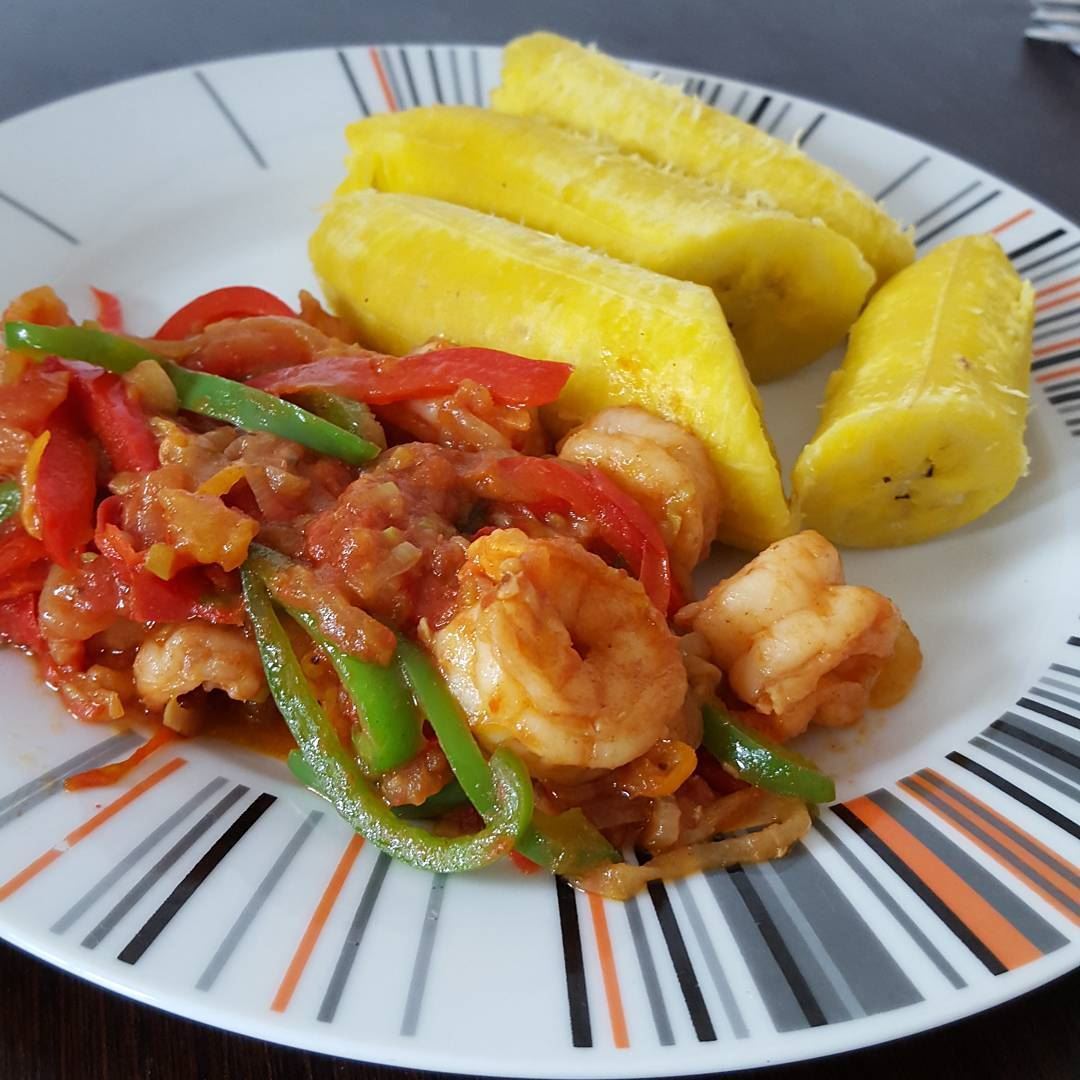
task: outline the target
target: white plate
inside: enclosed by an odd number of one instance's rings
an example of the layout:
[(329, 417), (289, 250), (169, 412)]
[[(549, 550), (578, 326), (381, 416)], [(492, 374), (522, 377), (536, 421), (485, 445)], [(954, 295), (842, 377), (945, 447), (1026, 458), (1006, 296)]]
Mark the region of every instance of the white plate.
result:
[[(122, 789), (63, 795), (56, 777), (124, 749), (109, 733), (70, 721), (20, 657), (0, 656), (5, 699), (0, 737), (0, 935), (64, 969), (156, 1006), (238, 1032), (330, 1053), (412, 1067), (495, 1074), (607, 1076), (709, 1072), (802, 1058), (873, 1044), (973, 1013), (1051, 980), (1080, 960), (1077, 800), (1080, 795), (1080, 674), (1074, 486), (1080, 409), (1080, 232), (1034, 199), (931, 146), (818, 104), (708, 76), (665, 70), (660, 75), (788, 140), (848, 175), (916, 229), (921, 251), (959, 232), (992, 231), (1039, 291), (1030, 475), (1005, 504), (963, 532), (909, 550), (849, 554), (849, 577), (893, 595), (924, 643), (927, 663), (915, 693), (903, 705), (856, 732), (814, 737), (809, 750), (838, 774), (843, 804), (824, 811), (805, 843), (781, 863), (660, 886), (626, 905), (601, 902), (508, 870), (434, 881), (365, 847), (273, 762), (204, 741), (156, 756)], [(149, 329), (187, 298), (225, 283), (255, 283), (287, 296), (313, 284), (305, 242), (341, 172), (343, 126), (361, 112), (434, 99), (480, 101), (498, 80), (499, 49), (410, 46), (283, 53), (168, 72), (75, 97), (0, 124), (0, 297), (46, 281), (80, 305), (92, 283), (121, 294), (132, 326)], [(831, 358), (766, 392), (767, 413), (787, 464), (810, 431)]]

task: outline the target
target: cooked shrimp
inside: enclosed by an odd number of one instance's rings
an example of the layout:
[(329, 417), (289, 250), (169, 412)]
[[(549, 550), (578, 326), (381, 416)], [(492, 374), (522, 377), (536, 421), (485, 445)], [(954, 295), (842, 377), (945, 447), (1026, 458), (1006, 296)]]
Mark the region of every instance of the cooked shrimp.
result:
[(638, 408), (622, 407), (606, 409), (569, 434), (559, 447), (559, 456), (565, 460), (596, 466), (616, 480), (658, 524), (677, 570), (685, 577), (705, 557), (715, 536), (722, 501), (717, 478), (704, 446), (696, 437), (678, 426)]
[(221, 690), (237, 701), (261, 701), (266, 698), (267, 689), (257, 646), (236, 627), (218, 626), (191, 620), (185, 623), (162, 626), (144, 641), (134, 661), (133, 669), (138, 693), (149, 708), (158, 709), (184, 694), (196, 689)]
[(733, 693), (769, 720), (764, 724), (779, 738), (789, 738), (803, 731), (811, 721), (833, 727), (851, 725), (863, 716), (875, 680), (894, 653), (903, 624), (897, 609), (888, 599), (865, 587), (844, 585), (839, 557), (832, 545), (817, 533), (804, 532), (774, 544), (731, 578), (718, 584), (704, 599), (681, 610), (676, 622), (703, 634)]
[(434, 655), (481, 743), (489, 750), (503, 744), (519, 752), (535, 776), (564, 781), (586, 778), (591, 770), (616, 768), (640, 756), (663, 736), (685, 699), (687, 680), (676, 640), (637, 582), (567, 539), (531, 539), (517, 529), (498, 530), (471, 543), (459, 577), (461, 587), (456, 615), (430, 639)]

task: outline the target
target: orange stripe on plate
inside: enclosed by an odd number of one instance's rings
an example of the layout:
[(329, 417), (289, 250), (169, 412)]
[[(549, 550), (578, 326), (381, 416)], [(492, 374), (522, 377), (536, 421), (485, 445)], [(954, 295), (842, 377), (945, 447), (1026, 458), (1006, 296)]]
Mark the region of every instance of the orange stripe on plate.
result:
[(617, 973), (603, 899), (595, 894), (589, 892), (588, 897), (594, 928), (597, 947), (614, 1044), (617, 1049), (624, 1049), (629, 1047), (628, 1033)]
[(363, 837), (354, 834), (346, 847), (313, 913), (271, 1004), (271, 1011), (284, 1012), (288, 1006), (320, 935), (338, 898), (351, 869), (364, 845)]
[[(1030, 852), (940, 788), (918, 776), (912, 776), (901, 782), (907, 791), (941, 818), (968, 837), (979, 848), (1073, 922), (1080, 925), (1080, 917), (1043, 888), (1039, 881), (1011, 863), (959, 820), (946, 813), (924, 796), (924, 792), (931, 793), (964, 819), (976, 826), (1014, 854), (1022, 861), (1054, 884), (1067, 896), (1080, 903), (1080, 891)], [(940, 777), (928, 770), (940, 782)]]
[(1040, 950), (953, 870), (883, 809), (864, 795), (846, 804), (847, 808), (861, 819), (939, 898), (998, 959), (1007, 969), (1012, 970), (1042, 956)]
[(1059, 291), (1062, 289), (1078, 283), (1080, 283), (1080, 276), (1077, 276), (1045, 287), (1036, 291), (1036, 296), (1042, 296)]
[(1046, 375), (1036, 375), (1035, 382), (1052, 382), (1056, 379), (1064, 379), (1071, 375), (1080, 375), (1080, 364), (1073, 365), (1075, 366), (1062, 368), (1059, 372), (1050, 372)]
[(1029, 217), (1033, 214), (1033, 209), (1029, 208), (1007, 219), (996, 226), (988, 230), (988, 235), (997, 235), (1003, 232), (1010, 227)]
[(62, 855), (65, 851), (79, 842), (150, 789), (187, 763), (186, 759), (177, 757), (134, 786), (65, 837), (63, 842), (64, 846), (50, 849), (0, 887), (0, 902), (6, 899)]
[(1057, 307), (1075, 300), (1080, 300), (1080, 292), (1075, 292), (1063, 296), (1055, 297), (1053, 299), (1037, 303), (1034, 308), (1035, 313), (1039, 313)]
[[(1032, 354), (1034, 358), (1040, 358), (1054, 353), (1059, 350), (1068, 349), (1075, 346), (1080, 346), (1080, 338), (1073, 338), (1063, 341), (1061, 341), (1046, 345), (1034, 350)], [(1039, 378), (1045, 379), (1048, 376), (1043, 376)]]
[(399, 107), (392, 90), (379, 54), (375, 47), (369, 47), (369, 55), (388, 107), (391, 112), (397, 112)]

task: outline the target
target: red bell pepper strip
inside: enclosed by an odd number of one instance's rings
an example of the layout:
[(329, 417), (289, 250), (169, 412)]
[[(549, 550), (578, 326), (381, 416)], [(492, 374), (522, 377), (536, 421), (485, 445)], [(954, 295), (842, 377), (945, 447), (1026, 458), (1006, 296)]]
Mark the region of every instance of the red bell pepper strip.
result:
[(37, 613), (38, 599), (35, 594), (25, 594), (16, 598), (0, 601), (0, 639), (8, 644), (27, 649), (38, 655), (43, 655), (47, 648), (40, 632)]
[(76, 565), (76, 558), (93, 536), (96, 492), (97, 455), (91, 442), (80, 434), (72, 419), (64, 410), (52, 417), (49, 425), (50, 437), (41, 456), (33, 486), (37, 514), (46, 553), (53, 562), (65, 567)]
[(200, 296), (183, 306), (166, 321), (153, 337), (158, 340), (178, 340), (198, 334), (210, 324), (227, 319), (270, 315), (296, 318), (296, 312), (274, 295), (260, 288), (248, 286), (234, 286), (214, 290)]
[(107, 786), (118, 782), (144, 760), (161, 748), (179, 738), (178, 734), (169, 728), (162, 726), (154, 735), (123, 760), (70, 776), (64, 782), (65, 791), (73, 791), (96, 787)]
[(101, 442), (115, 471), (150, 472), (160, 465), (157, 445), (145, 415), (131, 396), (124, 381), (117, 375), (87, 366), (72, 364), (74, 376), (72, 389), (87, 423)]
[(39, 594), (48, 574), (49, 566), (46, 561), (42, 560), (29, 566), (21, 568), (0, 578), (0, 601), (13, 599), (28, 593)]
[(91, 286), (90, 290), (94, 298), (97, 311), (97, 321), (102, 330), (115, 333), (124, 333), (124, 320), (121, 302), (117, 296), (107, 291)]
[(636, 501), (596, 468), (582, 471), (556, 459), (517, 455), (499, 459), (494, 469), (492, 496), (498, 499), (516, 502), (544, 510), (562, 509), (595, 525), (601, 540), (626, 562), (631, 572), (638, 576), (650, 599), (660, 611), (667, 613), (673, 595), (669, 553), (656, 525)]
[(533, 407), (549, 403), (557, 398), (572, 372), (571, 365), (549, 361), (539, 361), (487, 348), (451, 347), (398, 358), (376, 354), (327, 357), (309, 363), (262, 374), (251, 380), (249, 384), (278, 395), (316, 389), (332, 391), (346, 397), (372, 404), (385, 404), (452, 393), (466, 379), (486, 386), (495, 401), (502, 404)]

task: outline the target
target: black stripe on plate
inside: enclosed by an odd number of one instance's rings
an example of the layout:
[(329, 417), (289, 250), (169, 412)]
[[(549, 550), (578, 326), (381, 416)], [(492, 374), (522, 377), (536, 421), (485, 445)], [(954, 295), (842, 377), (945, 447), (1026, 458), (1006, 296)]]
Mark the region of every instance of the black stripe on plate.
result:
[(470, 51), (470, 59), (473, 87), (474, 104), (482, 107), (485, 103), (480, 68), (480, 60), (479, 51), (474, 48)]
[(893, 918), (955, 988), (960, 989), (968, 985), (963, 978), (867, 866), (863, 864), (824, 821), (819, 818), (814, 821), (814, 827), (869, 889)]
[(456, 49), (450, 48), (449, 55), (453, 87), (454, 87), (455, 103), (460, 104), (464, 103), (463, 87)]
[(1007, 253), (1007, 257), (1011, 260), (1018, 258), (1037, 250), (1046, 244), (1064, 235), (1066, 230), (1063, 228), (1057, 228), (1040, 237), (1029, 242)]
[(1068, 766), (1080, 775), (1080, 755), (1076, 752), (1080, 745), (1076, 740), (1052, 730), (1044, 725), (1030, 721), (1026, 718), (1007, 712), (1004, 716), (991, 724), (991, 728), (1001, 731), (1055, 759)]
[(1052, 323), (1056, 323), (1062, 320), (1071, 318), (1080, 313), (1080, 306), (1071, 306), (1061, 311), (1050, 314), (1037, 317), (1034, 322), (1035, 327), (1041, 328)]
[[(1030, 279), (1033, 284), (1039, 283), (1071, 271), (1080, 266), (1080, 258), (1070, 260), (1070, 261), (1059, 266), (1048, 269), (1039, 274), (1029, 275)], [(1070, 251), (1080, 245), (1080, 243), (1072, 245), (1062, 251)]]
[(707, 104), (710, 106), (716, 106), (722, 93), (724, 84), (718, 81), (713, 88), (707, 99)]
[[(1051, 367), (1074, 360), (1080, 359), (1080, 349), (1074, 349), (1061, 353), (1052, 355), (1038, 359), (1032, 362), (1031, 366), (1032, 370), (1040, 370)], [(1080, 644), (1080, 638), (1070, 638), (1068, 644)]]
[(1071, 646), (1080, 646), (1080, 637), (1074, 636), (1070, 636), (1067, 640), (1067, 644)]
[(762, 117), (772, 100), (771, 94), (764, 94), (747, 119), (748, 123), (755, 126)]
[(263, 169), (268, 169), (267, 162), (250, 136), (202, 70), (195, 70), (194, 75), (229, 125), (245, 146), (258, 166)]
[(121, 962), (134, 966), (211, 874), (276, 800), (276, 796), (263, 792), (253, 801), (193, 867), (118, 955)]
[(784, 976), (809, 1025), (813, 1027), (826, 1025), (827, 1019), (803, 974), (800, 970), (756, 890), (742, 867), (737, 865), (731, 868), (728, 872), (742, 900), (757, 926), (776, 963)]
[[(1036, 701), (1026, 697), (1018, 699), (1018, 705), (1074, 728), (1080, 728), (1080, 719), (1042, 702)], [(1070, 397), (1080, 397), (1080, 392), (1076, 392)]]
[(390, 86), (392, 96), (399, 110), (408, 106), (402, 94), (395, 67), (393, 63), (388, 49), (384, 47), (378, 50), (386, 76)]
[(944, 903), (907, 865), (900, 857), (859, 818), (844, 805), (840, 804), (831, 808), (838, 818), (842, 821), (874, 851), (882, 860), (992, 974), (997, 975), (1005, 973), (1006, 968)]
[(805, 146), (826, 120), (826, 112), (819, 112), (807, 128), (796, 136), (795, 144), (799, 149)]
[(995, 875), (943, 832), (937, 825), (891, 791), (881, 790), (868, 796), (872, 800), (954, 872), (986, 902), (990, 905), (1038, 950), (1045, 954), (1068, 944), (1066, 938)]
[(336, 53), (346, 79), (350, 87), (361, 113), (365, 117), (370, 116), (370, 110), (345, 51), (339, 48)]
[(1054, 336), (1067, 334), (1080, 328), (1080, 320), (1075, 322), (1041, 329), (1034, 332), (1032, 340), (1037, 343)]
[(652, 881), (647, 887), (696, 1036), (699, 1042), (713, 1042), (717, 1037), (712, 1020), (702, 994), (696, 973), (691, 961), (665, 886), (660, 881)]
[(1052, 404), (1056, 401), (1054, 396), (1062, 392), (1076, 388), (1080, 385), (1080, 378), (1072, 378), (1056, 382), (1053, 385), (1046, 388), (1048, 399)]
[(414, 106), (420, 106), (420, 98), (407, 52), (404, 47), (399, 47), (398, 53), (408, 89), (410, 97)]
[(562, 943), (568, 1007), (572, 1045), (579, 1048), (591, 1048), (593, 1044), (587, 986), (584, 967), (583, 952), (575, 892), (572, 886), (560, 876), (555, 875), (554, 879)]
[[(1033, 867), (994, 836), (985, 826), (987, 822), (985, 815), (981, 815), (984, 824), (977, 823), (957, 811), (942, 796), (942, 792), (955, 797), (955, 793), (935, 782), (924, 770), (918, 774), (930, 787), (915, 784), (910, 777), (900, 780), (899, 785), (914, 797), (931, 805), (943, 818), (960, 831), (965, 832), (996, 854), (999, 859), (1013, 868), (1018, 875), (1054, 897), (1060, 904), (1080, 917), (1080, 907), (1056, 885), (1046, 878), (1043, 871)], [(1035, 854), (1023, 838), (1015, 835), (1009, 839)]]
[[(1023, 267), (1017, 267), (1017, 273), (1027, 274), (1031, 271), (1075, 250), (1080, 247), (1080, 239), (1062, 248), (1055, 252), (1049, 253), (1027, 264)], [(1045, 273), (1034, 280), (1039, 280), (1060, 272), (1065, 268), (1056, 268)]]
[(1080, 824), (1071, 820), (1032, 795), (1001, 777), (983, 765), (968, 758), (959, 752), (953, 751), (946, 755), (947, 759), (977, 776), (1030, 809), (1075, 838), (1080, 839)]
[(977, 179), (972, 181), (915, 220), (912, 225), (917, 228), (927, 223), (963, 198), (978, 189), (983, 182)]
[(111, 909), (81, 942), (83, 947), (94, 949), (189, 849), (249, 791), (248, 786), (240, 784), (235, 786), (224, 796), (175, 843)]
[(970, 206), (937, 225), (915, 241), (916, 246), (920, 246), (944, 232), (991, 202), (1001, 195), (1001, 189), (996, 189), (983, 196)]
[(434, 96), (437, 103), (444, 104), (444, 97), (435, 54), (433, 48), (427, 47), (426, 51)]
[(897, 177), (884, 186), (874, 197), (876, 201), (880, 201), (897, 190), (901, 186), (929, 163), (931, 159), (929, 155), (925, 155), (906, 169)]
[(625, 902), (624, 908), (630, 930), (659, 1042), (663, 1046), (674, 1046), (675, 1038), (646, 933), (641, 912), (641, 899), (640, 894)]
[(767, 133), (772, 134), (776, 131), (788, 113), (792, 103), (789, 99), (784, 104), (770, 123), (767, 129)]
[(77, 246), (80, 242), (74, 235), (51, 220), (5, 192), (0, 191), (0, 201), (49, 230), (71, 244)]
[(971, 745), (1008, 764), (1050, 788), (1075, 801), (1080, 801), (1080, 794), (1074, 786), (1035, 764), (1028, 757), (1013, 752), (996, 742), (981, 735), (973, 737), (970, 741)]
[(390, 856), (380, 851), (365, 887), (339, 955), (317, 1015), (317, 1021), (329, 1023), (334, 1019), (377, 900), (391, 861)]

